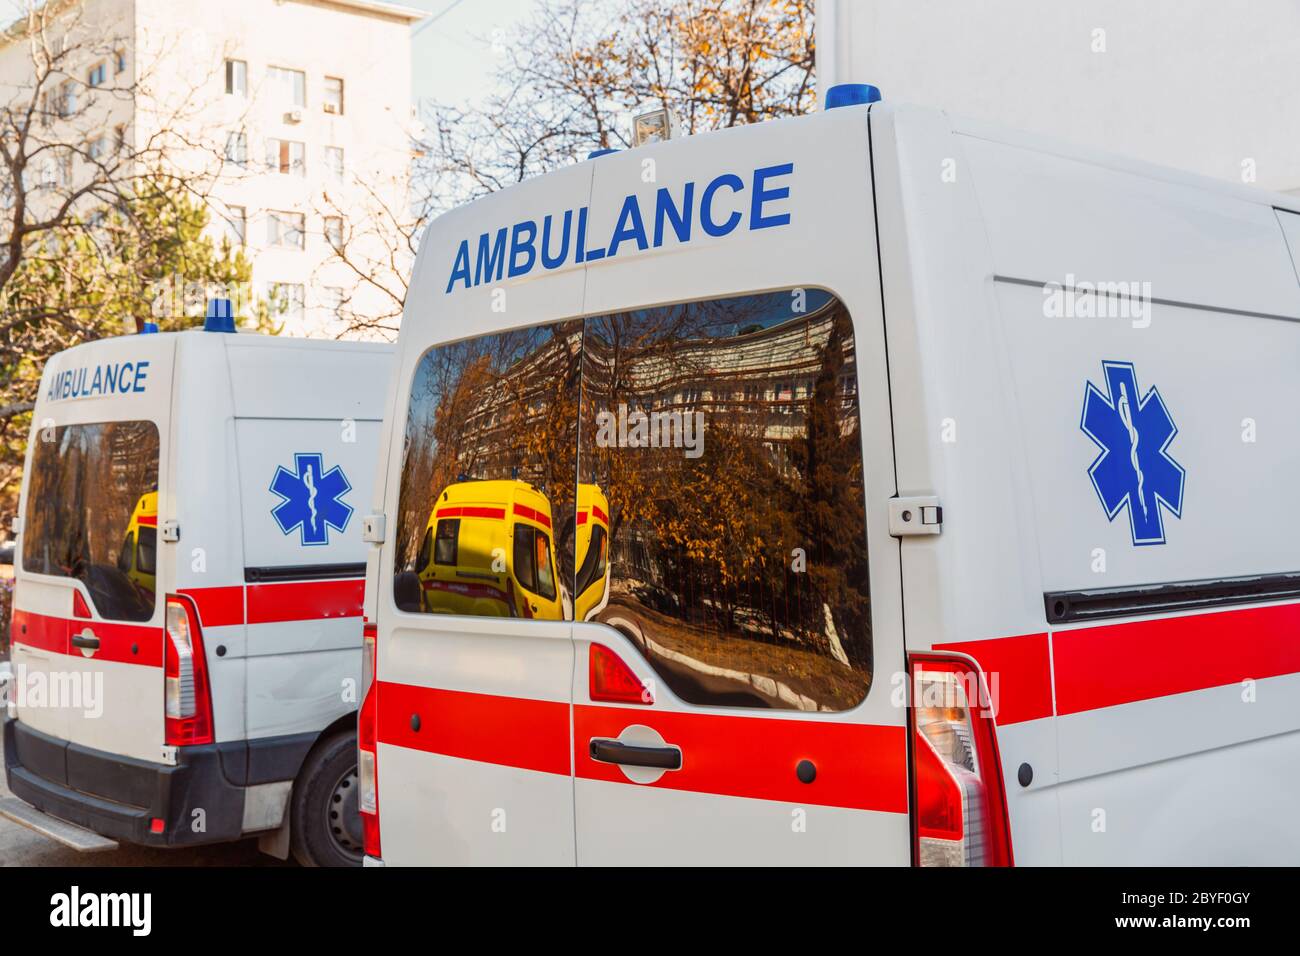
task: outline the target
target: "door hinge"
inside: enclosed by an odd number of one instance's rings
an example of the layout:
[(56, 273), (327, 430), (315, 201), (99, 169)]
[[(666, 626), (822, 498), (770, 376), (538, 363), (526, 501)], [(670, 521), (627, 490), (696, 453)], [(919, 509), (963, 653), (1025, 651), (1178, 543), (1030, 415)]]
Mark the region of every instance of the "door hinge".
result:
[(174, 519), (170, 519), (163, 522), (161, 529), (161, 537), (163, 542), (170, 543), (178, 542), (180, 538), (180, 530), (178, 521)]
[(937, 497), (925, 496), (889, 499), (889, 534), (897, 537), (923, 535), (938, 535), (942, 532), (943, 510)]
[(385, 541), (386, 523), (385, 514), (372, 514), (364, 517), (362, 525), (362, 538), (364, 542), (377, 544), (381, 544)]

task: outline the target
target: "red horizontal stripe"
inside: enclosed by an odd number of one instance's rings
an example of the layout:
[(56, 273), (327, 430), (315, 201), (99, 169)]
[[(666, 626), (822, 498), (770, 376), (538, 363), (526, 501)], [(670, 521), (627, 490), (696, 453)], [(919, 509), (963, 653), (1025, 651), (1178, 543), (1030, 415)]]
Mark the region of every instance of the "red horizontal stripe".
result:
[(156, 516), (140, 516), (137, 520), (138, 525), (156, 527), (157, 523), (157, 517)]
[(536, 522), (549, 529), (551, 528), (551, 520), (549, 516), (543, 512), (517, 503), (513, 505), (514, 514)]
[(593, 505), (592, 512), (595, 517), (608, 525), (609, 520), (607, 514), (598, 506)]
[[(569, 739), (569, 704), (565, 702), (534, 700), (447, 690), (387, 682), (378, 683), (378, 742), (475, 761), (562, 775), (570, 774)], [(419, 716), (419, 731), (412, 729), (412, 716)]]
[[(574, 751), (577, 777), (644, 786), (630, 782), (618, 766), (594, 761), (588, 756), (591, 738), (617, 738), (624, 728), (637, 723), (655, 729), (667, 743), (683, 750), (683, 768), (666, 772), (650, 787), (853, 809), (905, 813), (908, 809), (906, 739), (903, 726), (839, 723), (822, 720), (772, 719), (586, 705), (574, 707)], [(818, 768), (813, 784), (801, 784), (796, 775), (797, 764), (807, 758)]]
[(241, 584), (234, 586), (183, 589), (179, 592), (192, 598), (198, 610), (201, 626), (208, 627), (239, 625), (244, 624), (244, 588)]
[(82, 656), (82, 650), (71, 645), (71, 634), (82, 634), (88, 630), (100, 640), (100, 647), (90, 656), (89, 660), (134, 664), (144, 666), (162, 667), (163, 629), (158, 627), (104, 621), (70, 620), (16, 609), (13, 614), (11, 638), (14, 643), (53, 653)]
[(435, 590), (463, 596), (480, 597), (503, 601), (508, 600), (505, 592), (489, 584), (449, 582), (434, 580), (427, 580), (421, 583), (426, 592)]
[(469, 517), (505, 520), (505, 508), (499, 508), (464, 506), (455, 506), (439, 509), (436, 514), (437, 518), (452, 517)]
[(586, 510), (577, 511), (576, 524), (581, 525), (586, 523), (588, 519), (588, 514)]
[(247, 623), (252, 624), (362, 617), (364, 579), (335, 580), (255, 584), (247, 586)]
[(984, 674), (997, 724), (1001, 726), (1053, 716), (1051, 665), (1047, 633), (995, 639), (936, 645), (934, 649), (957, 652), (973, 658)]
[(1300, 603), (1059, 631), (1052, 634), (1058, 716), (1236, 683), (1248, 678), (1258, 679), (1300, 672)]

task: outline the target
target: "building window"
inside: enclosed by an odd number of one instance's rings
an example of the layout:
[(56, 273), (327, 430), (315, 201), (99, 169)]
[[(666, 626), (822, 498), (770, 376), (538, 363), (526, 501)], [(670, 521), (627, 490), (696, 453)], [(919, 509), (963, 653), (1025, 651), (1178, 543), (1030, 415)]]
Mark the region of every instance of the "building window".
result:
[(267, 243), (273, 247), (303, 249), (304, 245), (305, 216), (301, 213), (271, 210), (268, 214)]
[(65, 118), (72, 116), (77, 111), (77, 93), (75, 81), (69, 80), (61, 84), (59, 89), (58, 112), (60, 117)]
[(87, 78), (87, 85), (92, 88), (101, 86), (107, 81), (107, 63), (101, 62), (94, 66), (88, 71)]
[(246, 207), (240, 206), (228, 206), (225, 219), (226, 223), (226, 234), (232, 246), (242, 246), (246, 245), (247, 214)]
[(303, 315), (304, 289), (303, 284), (285, 283), (269, 283), (268, 288), (268, 296), (270, 312), (275, 316), (290, 321), (301, 322)]
[(326, 76), (325, 79), (323, 101), (323, 109), (327, 113), (342, 115), (344, 111), (344, 79)]
[(325, 161), (330, 178), (341, 184), (344, 180), (345, 169), (344, 151), (341, 147), (327, 146), (325, 150)]
[(305, 72), (277, 67), (270, 67), (268, 71), (268, 77), (277, 104), (287, 107), (296, 107), (300, 108), (306, 106), (305, 93)]
[(41, 127), (48, 128), (50, 124), (51, 111), (50, 108), (50, 93), (42, 93), (40, 100), (39, 119)]
[(89, 159), (93, 162), (99, 162), (104, 156), (107, 150), (107, 138), (101, 135), (89, 141), (86, 147), (86, 152)]
[(325, 216), (324, 221), (324, 236), (329, 246), (336, 251), (340, 251), (343, 246), (343, 218), (339, 216)]
[(120, 74), (126, 70), (127, 62), (125, 49), (118, 49), (115, 54), (115, 73)]
[(305, 161), (305, 145), (301, 142), (272, 138), (267, 140), (267, 164), (270, 169), (281, 174), (290, 174), (302, 177), (306, 176)]
[(248, 161), (247, 134), (242, 131), (230, 131), (227, 135), (225, 150), (225, 158), (227, 162), (240, 167), (246, 167)]
[(225, 59), (225, 94), (243, 97), (247, 96), (247, 63), (241, 60)]
[(73, 170), (73, 155), (71, 151), (64, 151), (56, 159), (56, 172), (58, 184), (66, 186), (72, 183)]

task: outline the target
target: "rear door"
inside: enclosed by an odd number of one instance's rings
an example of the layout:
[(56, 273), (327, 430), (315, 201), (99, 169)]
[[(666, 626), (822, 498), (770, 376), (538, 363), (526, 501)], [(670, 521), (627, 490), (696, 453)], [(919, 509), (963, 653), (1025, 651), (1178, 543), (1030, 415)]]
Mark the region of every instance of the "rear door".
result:
[[(609, 255), (588, 267), (579, 481), (596, 483), (609, 502), (609, 586), (604, 607), (575, 624), (574, 713), (575, 808), (579, 864), (812, 863), (906, 864), (910, 861), (899, 549), (888, 533), (887, 502), (895, 493), (889, 396), (870, 188), (866, 109), (848, 109), (635, 150), (597, 161), (590, 234), (613, 237)], [(689, 255), (660, 235), (668, 204), (690, 208)], [(634, 203), (647, 224), (639, 255), (625, 242)]]
[[(543, 281), (514, 284), (503, 292), (489, 262), (503, 263), (506, 224), (531, 219), (534, 242), (559, 246), (560, 217), (551, 212), (587, 201), (591, 167), (584, 163), (442, 217), (425, 238), (403, 321), (387, 457), (386, 538), (374, 598), (380, 626), (376, 669), (378, 818), (386, 864), (570, 864), (575, 860), (569, 694), (573, 668), (571, 594), (555, 601), (551, 586), (572, 580), (581, 327), (582, 270), (556, 267)], [(474, 247), (482, 250), (481, 283), (454, 291), (445, 271), (471, 266)], [(572, 248), (578, 216), (563, 216), (563, 245)], [(558, 581), (548, 582), (543, 570), (550, 550), (559, 569)], [(430, 525), (443, 536), (421, 549)], [(530, 555), (530, 567), (515, 564)]]
[[(163, 624), (168, 565), (148, 542), (168, 510), (154, 511), (153, 493), (167, 503), (168, 455), (167, 411), (171, 404), (174, 343), (170, 337), (150, 336), (103, 341), (54, 356), (43, 377), (27, 457), (17, 561), (13, 641), (19, 720), (32, 729), (84, 747), (158, 763), (164, 742)], [(68, 785), (84, 784), (76, 779), (77, 761), (67, 760)]]

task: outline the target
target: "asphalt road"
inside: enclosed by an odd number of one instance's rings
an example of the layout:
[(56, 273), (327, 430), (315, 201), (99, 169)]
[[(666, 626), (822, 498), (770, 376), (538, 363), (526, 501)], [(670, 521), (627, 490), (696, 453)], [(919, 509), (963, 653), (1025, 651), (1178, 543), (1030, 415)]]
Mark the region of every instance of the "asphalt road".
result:
[[(256, 840), (247, 840), (236, 843), (173, 850), (141, 847), (123, 844), (117, 850), (95, 853), (80, 853), (6, 819), (0, 817), (0, 866), (278, 866), (289, 865), (258, 852)], [(0, 771), (0, 796), (10, 796)]]

